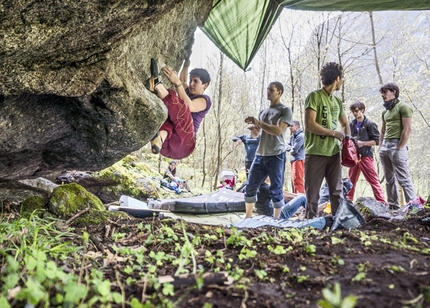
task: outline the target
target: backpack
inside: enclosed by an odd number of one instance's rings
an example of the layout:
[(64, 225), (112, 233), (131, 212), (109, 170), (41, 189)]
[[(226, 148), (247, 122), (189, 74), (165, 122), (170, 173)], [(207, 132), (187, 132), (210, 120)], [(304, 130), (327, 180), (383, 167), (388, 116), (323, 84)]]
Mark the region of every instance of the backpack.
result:
[(356, 141), (350, 136), (346, 135), (344, 139), (342, 141), (342, 149), (341, 164), (346, 167), (354, 167), (360, 160), (359, 154), (358, 154), (357, 150)]

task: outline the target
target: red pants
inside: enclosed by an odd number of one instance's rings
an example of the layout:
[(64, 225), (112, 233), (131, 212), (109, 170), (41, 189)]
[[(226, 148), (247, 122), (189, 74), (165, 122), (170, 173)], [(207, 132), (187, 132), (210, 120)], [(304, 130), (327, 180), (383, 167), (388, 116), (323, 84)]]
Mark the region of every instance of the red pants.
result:
[(295, 161), (290, 163), (291, 169), (291, 176), (293, 184), (294, 189), (294, 193), (305, 193), (304, 182), (304, 160), (297, 160)]
[(360, 162), (358, 162), (356, 166), (349, 169), (349, 177), (353, 185), (352, 189), (347, 193), (347, 198), (354, 200), (354, 196), (357, 182), (361, 172), (363, 173), (365, 179), (371, 186), (375, 199), (380, 202), (386, 203), (382, 189), (375, 169), (373, 157), (362, 157)]
[(188, 157), (194, 150), (196, 143), (193, 120), (188, 104), (178, 97), (176, 92), (172, 89), (168, 89), (169, 95), (164, 98), (163, 101), (168, 110), (168, 117), (159, 129), (167, 131), (167, 136), (165, 140), (163, 140), (162, 150), (159, 152), (166, 157), (176, 159), (182, 159)]

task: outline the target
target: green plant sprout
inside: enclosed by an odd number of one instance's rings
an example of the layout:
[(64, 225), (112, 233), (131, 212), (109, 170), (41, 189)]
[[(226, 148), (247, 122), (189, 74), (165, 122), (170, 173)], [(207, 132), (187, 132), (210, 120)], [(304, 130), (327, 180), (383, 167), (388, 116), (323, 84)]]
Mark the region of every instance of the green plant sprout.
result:
[(324, 288), (322, 291), (323, 297), (323, 299), (318, 301), (318, 305), (322, 307), (323, 308), (351, 308), (355, 307), (357, 300), (357, 298), (353, 295), (349, 295), (342, 299), (341, 290), (340, 284), (336, 282), (333, 288), (333, 291), (328, 288)]

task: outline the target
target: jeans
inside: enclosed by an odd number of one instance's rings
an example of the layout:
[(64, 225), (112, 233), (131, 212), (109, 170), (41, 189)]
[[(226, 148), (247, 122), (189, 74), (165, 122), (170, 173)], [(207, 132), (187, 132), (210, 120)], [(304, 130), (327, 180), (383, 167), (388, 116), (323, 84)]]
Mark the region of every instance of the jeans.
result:
[(397, 188), (396, 180), (403, 189), (405, 196), (406, 202), (408, 202), (416, 197), (416, 195), (412, 181), (410, 177), (409, 168), (407, 146), (405, 146), (401, 149), (397, 150), (399, 139), (393, 139), (389, 140), (384, 140), (379, 149), (379, 153), (381, 161), (386, 178), (386, 191), (388, 204), (392, 207), (400, 208), (398, 189)]
[(287, 219), (291, 217), (300, 207), (306, 208), (306, 199), (305, 195), (299, 195), (291, 200), (285, 203), (285, 204), (282, 208), (280, 218)]
[(257, 199), (256, 198), (257, 191), (262, 184), (269, 175), (270, 179), (270, 185), (269, 189), (274, 208), (282, 208), (284, 205), (283, 194), (282, 189), (284, 181), (284, 177), (286, 157), (285, 152), (281, 153), (282, 154), (271, 156), (256, 156), (250, 170), (248, 182), (245, 193), (245, 203), (255, 203)]
[(170, 181), (169, 188), (170, 188), (174, 190), (177, 194), (181, 194), (181, 192), (182, 192), (180, 188), (176, 182), (172, 181), (171, 183)]

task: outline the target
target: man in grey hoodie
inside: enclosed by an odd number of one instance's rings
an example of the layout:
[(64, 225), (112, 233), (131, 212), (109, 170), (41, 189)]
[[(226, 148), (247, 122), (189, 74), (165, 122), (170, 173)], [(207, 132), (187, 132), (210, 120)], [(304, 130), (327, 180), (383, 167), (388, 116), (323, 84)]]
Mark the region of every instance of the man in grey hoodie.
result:
[(291, 176), (293, 187), (293, 193), (305, 193), (304, 184), (304, 162), (305, 158), (304, 139), (304, 133), (300, 126), (300, 121), (292, 121), (292, 125), (289, 127), (291, 134), (287, 149), (290, 153), (290, 158)]

